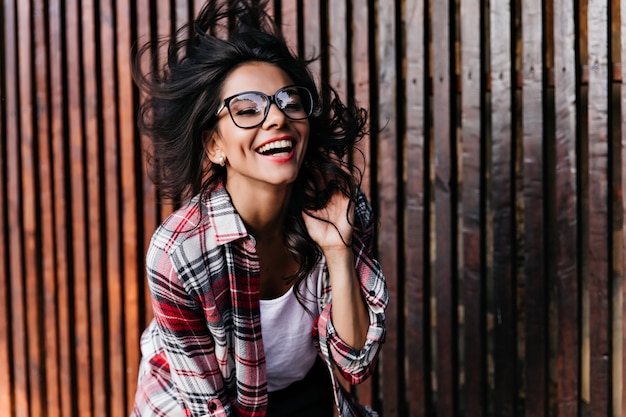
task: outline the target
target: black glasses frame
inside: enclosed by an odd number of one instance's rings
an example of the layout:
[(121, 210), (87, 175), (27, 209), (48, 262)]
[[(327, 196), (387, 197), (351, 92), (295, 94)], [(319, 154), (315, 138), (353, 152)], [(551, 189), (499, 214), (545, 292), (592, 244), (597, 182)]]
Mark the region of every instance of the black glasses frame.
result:
[[(313, 98), (309, 89), (298, 85), (289, 85), (279, 89), (272, 95), (268, 95), (262, 92), (256, 91), (244, 91), (228, 97), (223, 100), (216, 111), (214, 116), (218, 116), (221, 111), (225, 108), (227, 108), (232, 121), (238, 127), (244, 129), (254, 128), (262, 124), (266, 119), (269, 113), (270, 105), (275, 104), (280, 111), (288, 118), (292, 120), (304, 120), (311, 116), (313, 112)], [(236, 122), (235, 118), (231, 112), (230, 103), (233, 99), (244, 94), (258, 94), (266, 99), (268, 104), (265, 107), (263, 117), (257, 124), (250, 126), (242, 126)], [(309, 108), (306, 112), (306, 116), (302, 117), (293, 117), (285, 112), (284, 108), (281, 108), (275, 97), (285, 90), (291, 89), (295, 88), (305, 91), (307, 92), (310, 104)]]

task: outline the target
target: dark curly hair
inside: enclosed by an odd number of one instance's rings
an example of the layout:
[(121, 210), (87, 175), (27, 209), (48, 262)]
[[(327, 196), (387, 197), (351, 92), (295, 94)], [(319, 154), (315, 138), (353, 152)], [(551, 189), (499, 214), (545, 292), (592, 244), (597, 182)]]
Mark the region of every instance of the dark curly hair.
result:
[[(302, 218), (302, 212), (310, 212), (325, 207), (332, 195), (339, 192), (349, 197), (354, 205), (362, 174), (349, 159), (356, 143), (366, 134), (367, 111), (353, 104), (345, 106), (332, 88), (324, 82), (319, 92), (308, 68), (310, 62), (298, 57), (290, 51), (280, 29), (266, 12), (268, 1), (214, 1), (210, 0), (202, 9), (195, 20), (182, 27), (172, 36), (155, 43), (150, 41), (134, 51), (133, 74), (136, 84), (147, 96), (139, 110), (138, 124), (141, 131), (150, 138), (150, 147), (147, 151), (151, 178), (163, 196), (183, 202), (200, 193), (208, 193), (217, 183), (226, 181), (226, 168), (211, 163), (205, 155), (203, 139), (205, 132), (215, 129), (217, 119), (215, 113), (220, 103), (221, 89), (226, 79), (235, 68), (246, 62), (265, 62), (279, 67), (297, 84), (308, 88), (313, 95), (314, 111), (309, 119), (310, 129), (309, 140), (301, 169), (292, 190), (283, 237), (283, 242), (301, 266), (292, 279), (300, 280), (309, 274), (322, 254), (308, 234)], [(167, 60), (162, 66), (153, 58), (149, 71), (142, 72), (142, 59), (167, 45)]]

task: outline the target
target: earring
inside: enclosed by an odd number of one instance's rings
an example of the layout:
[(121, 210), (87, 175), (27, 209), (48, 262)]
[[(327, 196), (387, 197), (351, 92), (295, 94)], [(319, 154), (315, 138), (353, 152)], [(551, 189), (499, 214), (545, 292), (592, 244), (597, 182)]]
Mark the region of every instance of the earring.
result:
[(220, 155), (219, 160), (219, 165), (223, 167), (224, 165), (225, 167), (226, 161), (224, 155)]

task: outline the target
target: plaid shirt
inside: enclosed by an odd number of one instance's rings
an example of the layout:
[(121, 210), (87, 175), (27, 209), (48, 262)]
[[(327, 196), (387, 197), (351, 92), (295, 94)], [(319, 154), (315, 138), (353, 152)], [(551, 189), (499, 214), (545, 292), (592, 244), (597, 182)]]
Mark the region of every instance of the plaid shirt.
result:
[[(144, 333), (141, 341), (142, 357), (134, 409), (131, 416), (174, 416), (261, 417), (265, 415), (268, 398), (260, 316), (260, 270), (254, 237), (248, 234), (224, 187), (220, 185), (198, 204), (198, 197), (169, 217), (154, 234), (147, 255), (147, 274), (155, 317)], [(331, 319), (331, 287), (326, 266), (318, 285), (317, 294), (320, 314), (312, 331), (315, 343), (330, 372), (336, 405), (341, 417), (377, 416), (372, 410), (357, 404), (338, 382), (332, 370), (336, 369), (352, 384), (359, 384), (371, 374), (385, 333), (384, 311), (388, 301), (386, 285), (378, 262), (371, 257), (372, 223), (371, 209), (363, 194), (359, 194), (355, 213), (356, 229), (362, 231), (354, 235), (355, 266), (368, 311), (370, 323), (365, 346), (357, 352), (338, 337)]]

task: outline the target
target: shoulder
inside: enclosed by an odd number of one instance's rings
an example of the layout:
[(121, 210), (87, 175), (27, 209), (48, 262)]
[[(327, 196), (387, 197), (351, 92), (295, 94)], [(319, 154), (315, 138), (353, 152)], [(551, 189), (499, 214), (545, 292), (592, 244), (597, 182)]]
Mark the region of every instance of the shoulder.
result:
[(175, 211), (165, 219), (153, 234), (150, 245), (150, 250), (157, 250), (167, 253), (171, 253), (177, 250), (186, 242), (192, 239), (211, 234), (211, 224), (203, 208), (202, 204), (199, 204), (199, 197), (196, 197), (188, 203)]

